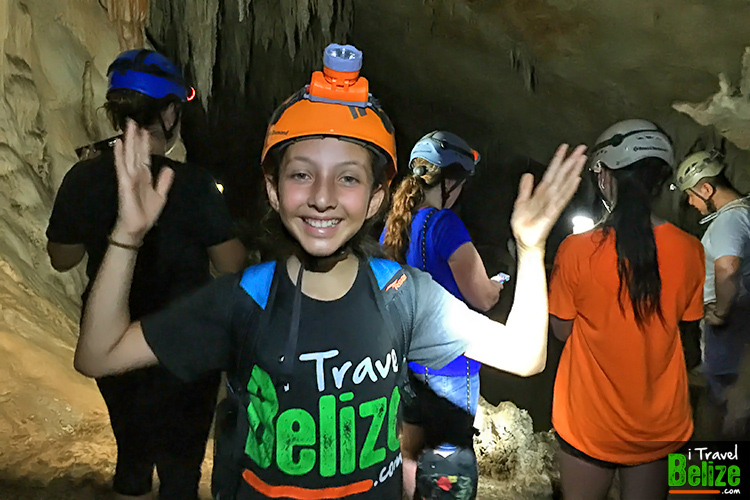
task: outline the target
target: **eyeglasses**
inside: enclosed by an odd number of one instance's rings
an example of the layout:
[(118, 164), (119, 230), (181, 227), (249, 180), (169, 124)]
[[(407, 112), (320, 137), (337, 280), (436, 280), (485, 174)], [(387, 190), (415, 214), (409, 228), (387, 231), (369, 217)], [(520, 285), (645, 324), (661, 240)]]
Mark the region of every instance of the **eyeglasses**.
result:
[(75, 152), (80, 161), (93, 157), (106, 150), (113, 148), (116, 140), (123, 136), (121, 135), (117, 135), (88, 145), (77, 148)]

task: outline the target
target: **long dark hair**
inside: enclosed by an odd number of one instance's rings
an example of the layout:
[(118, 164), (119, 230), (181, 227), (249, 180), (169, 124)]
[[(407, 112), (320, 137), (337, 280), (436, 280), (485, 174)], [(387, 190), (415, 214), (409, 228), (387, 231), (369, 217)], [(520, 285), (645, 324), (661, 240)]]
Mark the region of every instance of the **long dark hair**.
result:
[(657, 256), (657, 250), (651, 217), (653, 201), (661, 192), (664, 185), (672, 174), (670, 167), (664, 160), (656, 158), (645, 158), (625, 168), (609, 171), (616, 182), (616, 202), (612, 211), (601, 224), (605, 240), (614, 231), (617, 256), (617, 270), (619, 279), (618, 300), (621, 311), (624, 311), (623, 298), (627, 289), (637, 325), (643, 326), (648, 319), (656, 315), (663, 321), (661, 305), (661, 293), (662, 287)]
[(425, 172), (422, 176), (411, 175), (406, 177), (401, 183), (393, 196), (393, 205), (386, 222), (386, 232), (383, 243), (383, 249), (387, 257), (402, 264), (406, 264), (406, 253), (409, 246), (412, 218), (425, 198), (427, 190), (446, 180), (454, 180), (461, 181), (467, 177), (467, 172), (460, 164), (454, 164), (441, 168), (422, 158), (415, 158), (410, 168), (423, 167)]

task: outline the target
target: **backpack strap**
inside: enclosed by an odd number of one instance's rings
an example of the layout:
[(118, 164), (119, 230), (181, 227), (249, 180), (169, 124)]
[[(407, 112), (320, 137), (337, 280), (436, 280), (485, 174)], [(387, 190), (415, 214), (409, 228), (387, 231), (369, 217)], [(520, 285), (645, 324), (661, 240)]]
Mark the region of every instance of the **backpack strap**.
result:
[(422, 267), (421, 270), (428, 272), (427, 265), (427, 242), (426, 244), (428, 226), (429, 222), (433, 215), (434, 215), (440, 211), (436, 208), (433, 208), (430, 212), (425, 218), (424, 222), (423, 227), (420, 233), (421, 237), (422, 263)]
[(251, 296), (260, 307), (265, 310), (267, 305), (276, 265), (276, 261), (272, 261), (248, 267), (244, 272), (239, 285)]
[(389, 260), (377, 258), (370, 258), (369, 263), (370, 267), (377, 281), (378, 287), (381, 290), (385, 289), (388, 284), (395, 278), (398, 272), (403, 270), (402, 266), (397, 262)]
[[(262, 308), (261, 317), (265, 316), (276, 268), (276, 261), (271, 261), (249, 267), (244, 271), (240, 283), (241, 288)], [(242, 383), (244, 368), (251, 367), (254, 363), (256, 341), (254, 341), (249, 353), (249, 364), (245, 358), (249, 329), (245, 329), (240, 338), (236, 352), (234, 377), (227, 376), (227, 381), (229, 388), (232, 392), (240, 392), (244, 390)]]
[[(236, 498), (242, 479), (245, 457), (245, 443), (251, 427), (247, 409), (250, 402), (250, 396), (247, 390), (247, 384), (250, 377), (250, 371), (255, 363), (255, 356), (260, 333), (273, 302), (276, 262), (268, 262), (247, 268), (242, 275), (239, 285), (248, 295), (244, 300), (252, 300), (261, 308), (249, 307), (244, 315), (238, 319), (235, 327), (239, 329), (234, 344), (234, 370), (227, 370), (227, 395), (218, 405), (216, 411), (216, 430), (214, 444), (215, 459), (212, 474), (212, 495), (218, 500), (231, 500)], [(251, 330), (255, 333), (251, 342), (249, 340)]]
[(369, 263), (372, 275), (375, 279), (373, 284), (376, 289), (375, 298), (382, 315), (387, 318), (387, 326), (394, 346), (399, 346), (401, 359), (400, 365), (403, 372), (401, 376), (401, 384), (405, 383), (407, 355), (411, 344), (411, 329), (403, 325), (407, 313), (399, 306), (404, 300), (395, 300), (411, 293), (413, 285), (406, 272), (399, 263), (384, 259), (370, 258)]

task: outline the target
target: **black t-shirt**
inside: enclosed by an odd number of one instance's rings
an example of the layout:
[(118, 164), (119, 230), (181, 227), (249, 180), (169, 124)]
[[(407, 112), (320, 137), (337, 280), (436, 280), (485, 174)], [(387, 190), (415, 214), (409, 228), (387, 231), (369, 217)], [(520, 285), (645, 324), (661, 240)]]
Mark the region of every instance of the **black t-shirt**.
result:
[[(397, 430), (397, 415), (400, 397), (397, 385), (400, 364), (391, 335), (383, 335), (386, 320), (377, 309), (373, 288), (368, 279), (367, 266), (362, 266), (352, 287), (342, 298), (334, 301), (319, 301), (302, 295), (296, 360), (291, 378), (282, 377), (280, 370), (291, 325), (295, 288), (284, 267), (276, 271), (277, 289), (268, 308), (267, 324), (254, 347), (254, 365), (247, 388), (250, 394), (249, 421), (266, 425), (252, 425), (245, 449), (248, 457), (246, 477), (251, 474), (255, 489), (244, 481), (239, 499), (267, 498), (258, 492), (283, 491), (284, 487), (308, 488), (320, 491), (361, 492), (352, 498), (370, 499), (401, 498), (401, 462)], [(155, 352), (163, 353), (164, 346), (146, 334)], [(212, 350), (204, 346), (192, 345), (176, 349), (199, 349), (204, 352)], [(143, 330), (150, 333), (155, 328), (147, 317)], [(257, 337), (249, 336), (244, 347), (249, 348)], [(241, 334), (241, 318), (232, 329)], [(245, 307), (258, 307), (246, 301)]]
[[(401, 498), (401, 462), (396, 431), (398, 404), (397, 376), (407, 367), (396, 354), (406, 347), (408, 359), (438, 369), (465, 351), (473, 331), (499, 333), (500, 325), (467, 308), (465, 304), (448, 293), (426, 273), (408, 268), (401, 281), (381, 285), (389, 293), (399, 294), (391, 303), (398, 308), (402, 325), (388, 325), (378, 309), (375, 293), (382, 293), (369, 283), (371, 268), (363, 261), (353, 286), (342, 298), (326, 303), (301, 295), (299, 334), (292, 378), (284, 379), (281, 360), (290, 331), (295, 289), (284, 264), (276, 264), (272, 284), (259, 284), (259, 288), (270, 287), (269, 302), (259, 305), (243, 287), (243, 274), (224, 276), (166, 309), (144, 318), (141, 324), (145, 339), (161, 364), (183, 380), (194, 380), (206, 371), (223, 370), (246, 384), (251, 400), (247, 408), (251, 427), (245, 449), (247, 470), (239, 499), (280, 498), (309, 498), (294, 488), (333, 488), (330, 498), (349, 497), (364, 500)], [(386, 332), (394, 326), (398, 339), (411, 338), (407, 347)], [(413, 293), (405, 294), (401, 284), (407, 279), (412, 281)]]
[[(231, 218), (223, 198), (210, 174), (197, 166), (176, 162), (160, 156), (152, 156), (152, 169), (155, 176), (163, 166), (172, 168), (175, 174), (166, 205), (156, 224), (146, 236), (137, 258), (130, 298), (130, 315), (135, 319), (160, 309), (177, 297), (197, 288), (211, 280), (207, 248), (227, 241), (233, 237)], [(90, 282), (84, 294), (84, 300), (100, 266), (108, 245), (108, 237), (115, 223), (118, 211), (117, 181), (113, 153), (110, 149), (96, 158), (76, 163), (65, 176), (57, 194), (47, 230), (48, 241), (64, 244), (83, 244), (88, 254), (87, 275)]]

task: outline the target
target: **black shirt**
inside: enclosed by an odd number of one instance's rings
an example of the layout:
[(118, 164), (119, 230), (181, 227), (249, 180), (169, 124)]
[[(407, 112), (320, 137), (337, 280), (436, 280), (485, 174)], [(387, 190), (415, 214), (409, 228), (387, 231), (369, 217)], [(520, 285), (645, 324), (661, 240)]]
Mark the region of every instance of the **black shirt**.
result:
[[(267, 325), (260, 336), (250, 335), (236, 319), (231, 329), (237, 335), (247, 335), (245, 347), (254, 344), (254, 367), (249, 381), (251, 428), (245, 448), (248, 458), (247, 469), (259, 486), (257, 490), (244, 483), (240, 499), (267, 498), (260, 494), (268, 486), (280, 491), (286, 486), (353, 493), (352, 498), (372, 499), (401, 498), (401, 462), (397, 430), (397, 415), (400, 397), (397, 387), (398, 370), (402, 369), (391, 336), (383, 335), (385, 318), (379, 313), (375, 301), (375, 291), (368, 280), (368, 265), (361, 265), (355, 283), (343, 297), (334, 301), (321, 301), (302, 295), (296, 360), (291, 378), (285, 378), (279, 373), (291, 324), (295, 287), (283, 266), (278, 266), (275, 279), (279, 285), (268, 310)], [(164, 359), (166, 350), (174, 351), (169, 356), (182, 357), (181, 352), (192, 348), (212, 358), (216, 349), (202, 343), (217, 340), (207, 327), (199, 344), (166, 347), (163, 342), (168, 336), (150, 334), (161, 329), (151, 316), (143, 322), (144, 333), (153, 350)], [(237, 310), (258, 308), (247, 296), (233, 299), (244, 304), (234, 308), (234, 318), (247, 316)], [(233, 300), (214, 296), (215, 304), (207, 305), (206, 315), (222, 314), (220, 303), (229, 304)]]
[[(362, 261), (355, 283), (341, 299), (327, 302), (301, 295), (299, 331), (294, 370), (289, 380), (283, 377), (281, 360), (289, 337), (295, 290), (284, 265), (277, 262), (271, 285), (268, 302), (260, 306), (242, 286), (243, 274), (224, 276), (171, 306), (141, 320), (144, 337), (161, 364), (183, 380), (194, 380), (209, 370), (228, 370), (230, 378), (239, 379), (250, 395), (247, 408), (251, 429), (244, 447), (247, 471), (239, 498), (243, 500), (265, 498), (309, 498), (294, 492), (296, 487), (312, 489), (339, 488), (326, 498), (395, 499), (401, 496), (401, 462), (396, 431), (397, 411), (400, 398), (396, 378), (405, 368), (394, 355), (405, 347), (396, 344), (376, 306), (375, 289), (368, 282), (369, 266)], [(408, 268), (406, 279), (413, 281), (413, 294), (400, 293), (409, 288), (398, 283), (389, 293), (398, 294), (392, 303), (401, 313), (401, 335), (410, 337), (407, 358), (433, 368), (440, 368), (466, 350), (472, 329), (495, 333), (503, 327), (470, 309), (432, 280), (428, 274)]]
[[(166, 205), (155, 226), (147, 234), (137, 257), (130, 297), (130, 315), (134, 320), (162, 308), (177, 297), (211, 280), (207, 248), (233, 239), (230, 216), (223, 198), (210, 174), (197, 166), (176, 162), (160, 156), (153, 156), (152, 167), (155, 177), (163, 166), (171, 167), (175, 173)], [(115, 223), (118, 211), (117, 181), (113, 152), (109, 150), (95, 158), (76, 163), (65, 176), (56, 197), (47, 232), (49, 242), (64, 244), (83, 244), (88, 254), (87, 273), (89, 283), (84, 294), (84, 302), (109, 245), (107, 239)]]

